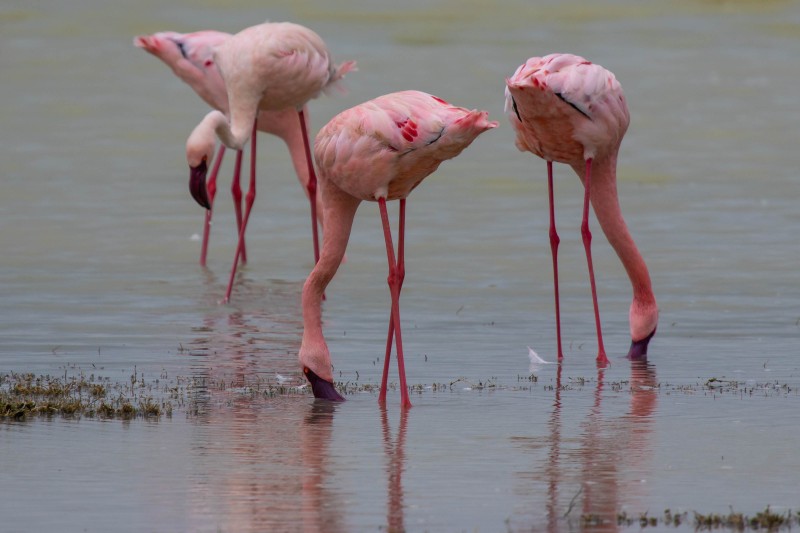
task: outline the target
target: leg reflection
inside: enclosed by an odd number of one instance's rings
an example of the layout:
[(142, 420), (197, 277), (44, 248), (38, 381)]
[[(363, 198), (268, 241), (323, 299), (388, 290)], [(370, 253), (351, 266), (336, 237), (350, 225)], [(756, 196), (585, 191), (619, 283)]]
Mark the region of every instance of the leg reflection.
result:
[(388, 491), (387, 510), (387, 526), (389, 532), (405, 532), (404, 521), (404, 509), (402, 481), (402, 475), (405, 468), (405, 458), (404, 449), (409, 409), (400, 409), (400, 418), (396, 436), (393, 441), (389, 425), (387, 409), (384, 404), (381, 408), (381, 420), (385, 453), (387, 458)]
[(548, 531), (558, 531), (559, 512), (558, 497), (559, 493), (558, 488), (560, 476), (561, 440), (561, 413), (562, 369), (563, 365), (559, 363), (557, 369), (554, 406), (548, 424), (550, 439), (548, 461), (546, 468), (548, 483), (547, 517)]

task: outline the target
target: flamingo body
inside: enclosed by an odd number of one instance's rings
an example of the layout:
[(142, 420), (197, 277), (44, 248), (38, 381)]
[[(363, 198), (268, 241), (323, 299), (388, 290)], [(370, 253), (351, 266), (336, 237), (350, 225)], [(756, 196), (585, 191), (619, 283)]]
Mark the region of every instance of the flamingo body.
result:
[(426, 177), (435, 171), (442, 162), (456, 156), (482, 132), (498, 124), (487, 121), (487, 113), (471, 111), (451, 105), (436, 97), (420, 91), (404, 91), (386, 95), (364, 103), (334, 117), (317, 135), (314, 152), (320, 174), (348, 194), (361, 200), (375, 201), (380, 198), (391, 200), (405, 198)]
[(276, 110), (288, 108), (300, 108), (308, 101), (318, 96), (327, 85), (337, 80), (337, 69), (333, 64), (328, 49), (318, 34), (303, 26), (289, 22), (273, 23), (268, 22), (242, 30), (217, 48), (215, 57), (231, 100), (242, 98), (247, 100), (254, 99), (260, 110)]
[[(321, 315), (321, 301), (325, 288), (335, 274), (346, 248), (356, 210), (361, 201), (378, 201), (381, 214), (389, 264), (389, 282), (392, 304), (380, 401), (385, 402), (387, 373), (393, 338), (396, 343), (402, 406), (411, 406), (405, 381), (399, 311), (399, 295), (404, 277), (404, 253), (405, 201), (410, 192), (445, 160), (455, 157), (482, 133), (498, 124), (488, 120), (486, 111), (472, 111), (454, 106), (432, 95), (418, 91), (405, 91), (385, 95), (342, 112), (321, 129), (315, 140), (314, 155), (320, 175), (320, 184), (324, 200), (326, 235), (319, 261), (305, 283), (303, 293), (304, 333), (299, 355), (300, 362), (308, 376), (308, 370), (321, 379), (332, 382), (331, 357), (322, 332)], [(400, 200), (400, 220), (398, 252), (395, 257), (386, 209), (386, 200)]]
[[(219, 112), (210, 112), (195, 130), (197, 139), (212, 137), (215, 133), (228, 148), (241, 149), (249, 138), (251, 128), (258, 112), (291, 109), (300, 110), (310, 99), (315, 98), (323, 91), (329, 91), (345, 74), (355, 68), (355, 62), (349, 61), (337, 66), (333, 64), (330, 54), (321, 38), (310, 29), (289, 22), (277, 23), (268, 22), (241, 30), (216, 48), (213, 59), (219, 69), (227, 91), (230, 118)], [(205, 153), (208, 158), (213, 154)]]
[(529, 151), (546, 160), (581, 166), (586, 159), (602, 159), (615, 154), (628, 127), (630, 119), (622, 88), (613, 73), (578, 56), (567, 54), (553, 54), (540, 58), (532, 58), (521, 65), (507, 82), (505, 110), (516, 133), (516, 146), (523, 151)]
[(556, 251), (559, 241), (555, 226), (552, 184), (552, 161), (569, 164), (583, 181), (585, 188), (584, 218), (582, 228), (592, 286), (599, 348), (598, 363), (607, 361), (603, 346), (590, 248), (591, 236), (588, 226), (588, 209), (590, 200), (603, 231), (623, 263), (633, 288), (633, 299), (629, 316), (632, 342), (628, 357), (635, 358), (646, 355), (648, 343), (656, 331), (658, 311), (648, 269), (631, 236), (621, 213), (616, 186), (616, 166), (619, 147), (629, 124), (630, 116), (622, 88), (613, 73), (579, 56), (568, 54), (552, 54), (542, 57), (532, 57), (519, 67), (511, 78), (506, 80), (505, 110), (516, 133), (516, 146), (522, 151), (530, 151), (547, 161), (550, 193), (551, 223), (550, 235), (554, 266), (559, 360), (563, 357), (561, 348)]
[[(205, 30), (186, 34), (168, 31), (134, 37), (134, 44), (163, 61), (183, 81), (188, 85), (212, 108), (227, 114), (229, 109), (227, 91), (223, 78), (214, 60), (214, 54), (219, 46), (232, 37), (232, 34), (211, 30)], [(294, 108), (258, 110), (258, 130), (278, 136), (286, 143), (290, 151), (295, 168), (301, 181), (305, 183), (308, 177), (299, 125)]]

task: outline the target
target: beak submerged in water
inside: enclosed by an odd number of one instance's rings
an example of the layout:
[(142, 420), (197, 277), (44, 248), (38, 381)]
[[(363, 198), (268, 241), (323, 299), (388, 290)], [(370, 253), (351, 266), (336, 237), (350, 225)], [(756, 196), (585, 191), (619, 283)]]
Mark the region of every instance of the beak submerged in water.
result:
[(200, 164), (195, 167), (190, 167), (190, 175), (189, 186), (192, 197), (203, 207), (210, 210), (211, 206), (209, 200), (206, 187), (206, 177), (208, 166), (204, 157)]
[(632, 341), (630, 349), (627, 358), (631, 360), (638, 360), (647, 358), (647, 351), (650, 340), (652, 339), (656, 332), (655, 330), (643, 339), (636, 341)]
[(346, 400), (336, 390), (333, 384), (321, 378), (308, 368), (304, 366), (303, 371), (305, 375), (312, 387), (312, 391), (315, 398), (337, 402)]

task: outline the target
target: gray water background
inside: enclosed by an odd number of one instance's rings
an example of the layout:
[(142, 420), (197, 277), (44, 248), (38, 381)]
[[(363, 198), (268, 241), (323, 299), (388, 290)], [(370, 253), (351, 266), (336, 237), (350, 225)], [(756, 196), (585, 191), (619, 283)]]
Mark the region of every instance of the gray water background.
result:
[[(798, 509), (800, 270), (798, 190), (800, 3), (789, 1), (410, 1), (310, 1), (213, 3), (74, 0), (59, 2), (6, 0), (0, 8), (0, 162), (0, 372), (99, 376), (123, 383), (135, 372), (150, 381), (229, 384), (196, 388), (188, 407), (160, 420), (41, 419), (0, 423), (0, 512), (3, 531), (553, 531), (581, 529), (579, 514), (660, 513), (665, 509), (723, 513)], [(316, 100), (310, 105), (313, 133), (340, 110), (387, 92), (411, 88), (428, 91), (464, 107), (486, 109), (500, 124), (421, 185), (409, 199), (405, 282), (402, 303), (407, 372), (415, 407), (401, 417), (396, 390), (383, 412), (369, 391), (331, 409), (302, 394), (265, 398), (245, 386), (283, 376), (300, 383), (296, 357), (302, 331), (300, 292), (312, 262), (307, 205), (280, 140), (260, 138), (258, 196), (248, 232), (249, 263), (240, 276), (230, 305), (220, 305), (236, 241), (226, 177), (221, 180), (207, 270), (197, 264), (203, 211), (188, 196), (183, 143), (207, 109), (160, 61), (131, 46), (133, 35), (158, 31), (238, 30), (266, 19), (298, 21), (321, 34), (338, 60), (357, 59), (360, 70), (347, 78), (349, 94)], [(651, 271), (662, 316), (646, 367), (627, 362), (629, 286), (624, 271), (593, 219), (595, 264), (610, 368), (598, 373), (592, 311), (579, 228), (582, 188), (570, 169), (556, 167), (565, 363), (534, 368), (538, 382), (529, 381), (528, 345), (552, 362), (555, 345), (544, 161), (517, 151), (503, 113), (503, 79), (528, 57), (557, 51), (577, 53), (614, 71), (626, 92), (633, 119), (620, 153), (618, 184), (624, 213)], [(376, 205), (360, 208), (345, 263), (329, 289), (323, 317), (338, 380), (365, 385), (379, 381), (389, 308), (385, 253)], [(710, 378), (738, 383), (734, 390), (706, 386)]]

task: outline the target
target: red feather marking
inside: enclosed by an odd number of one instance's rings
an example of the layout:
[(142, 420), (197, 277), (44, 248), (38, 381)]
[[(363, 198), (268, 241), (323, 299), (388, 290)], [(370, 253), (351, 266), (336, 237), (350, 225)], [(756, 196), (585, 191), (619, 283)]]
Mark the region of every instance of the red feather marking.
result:
[(418, 135), (416, 124), (413, 120), (407, 119), (402, 122), (395, 122), (399, 129), (401, 129), (401, 134), (407, 141), (412, 142)]

